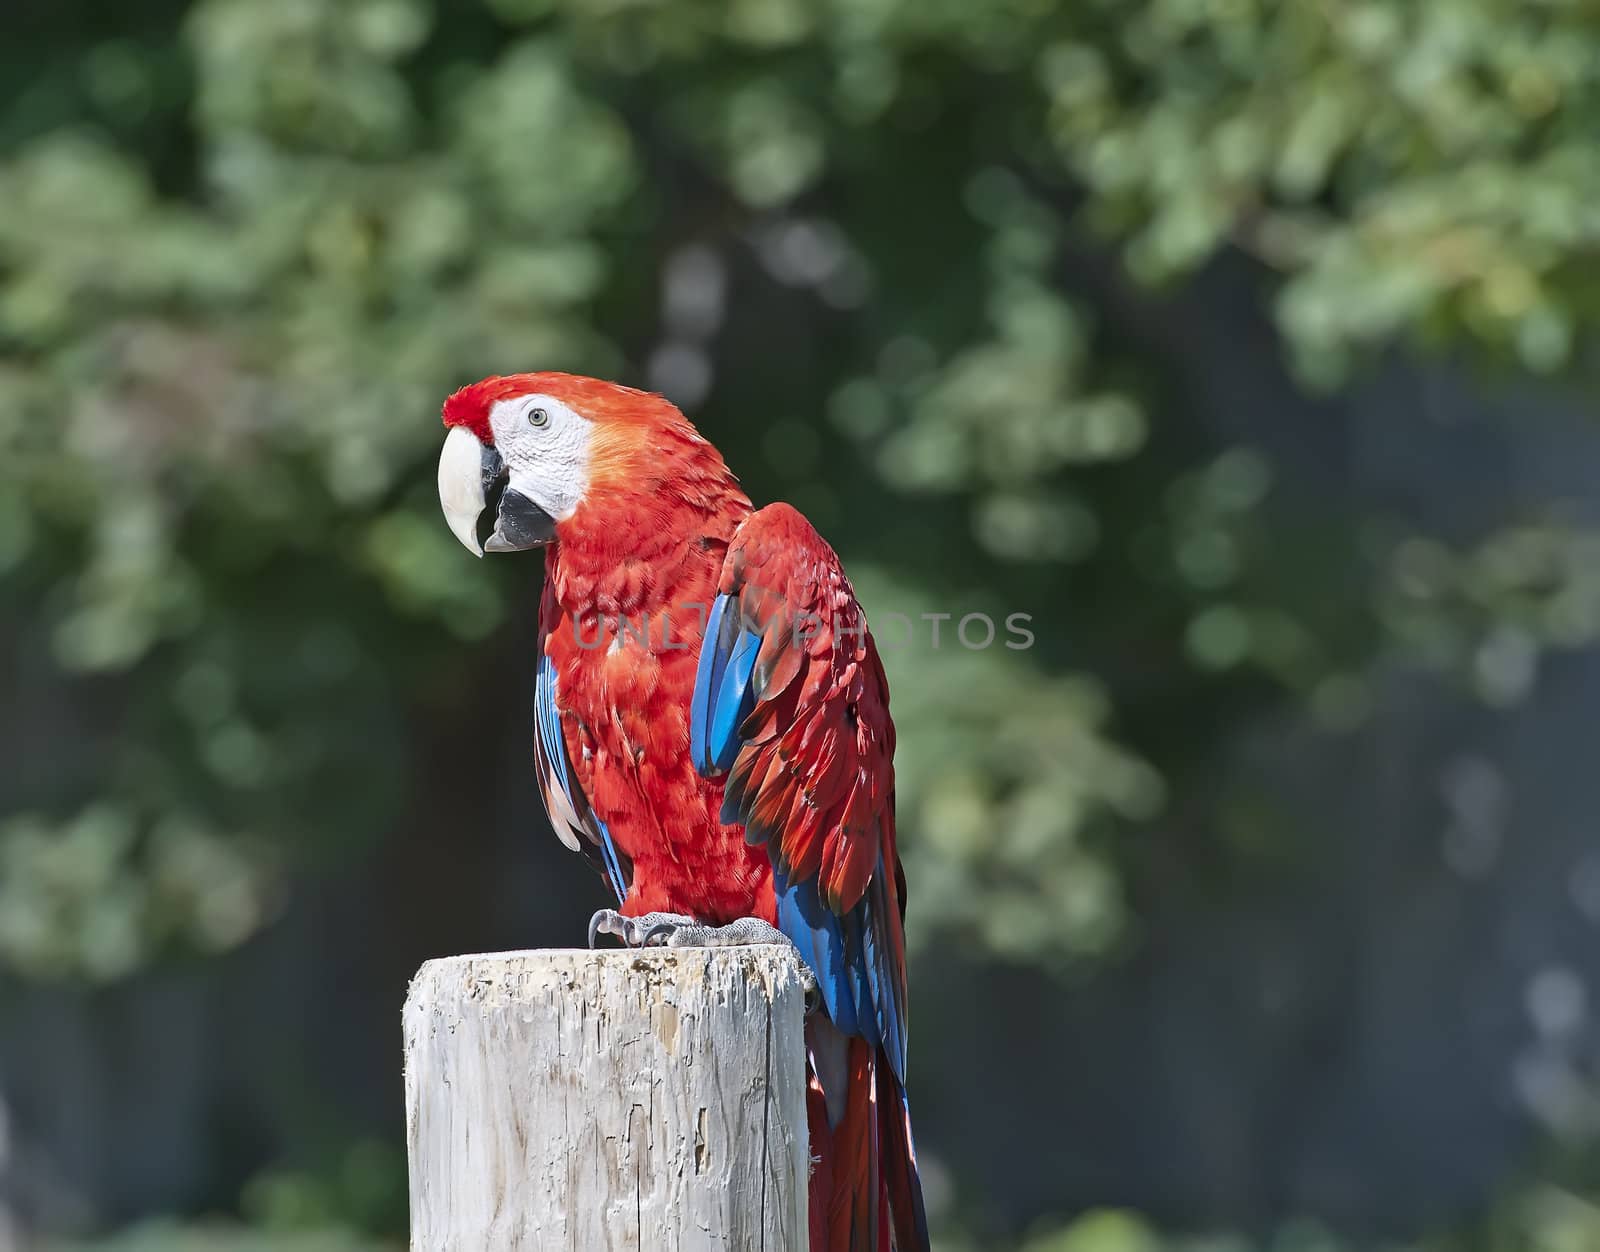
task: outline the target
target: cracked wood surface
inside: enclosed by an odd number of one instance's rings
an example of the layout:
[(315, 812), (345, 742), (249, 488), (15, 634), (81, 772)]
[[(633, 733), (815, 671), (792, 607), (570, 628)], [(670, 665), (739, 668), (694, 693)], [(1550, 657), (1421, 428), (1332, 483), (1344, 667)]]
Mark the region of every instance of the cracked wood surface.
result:
[(803, 991), (794, 954), (782, 947), (535, 951), (453, 957), (426, 962), (411, 984), (404, 1011), (405, 1079), (413, 1252), (699, 1252), (714, 1249), (802, 1252), (806, 1247), (807, 1143), (804, 1092)]

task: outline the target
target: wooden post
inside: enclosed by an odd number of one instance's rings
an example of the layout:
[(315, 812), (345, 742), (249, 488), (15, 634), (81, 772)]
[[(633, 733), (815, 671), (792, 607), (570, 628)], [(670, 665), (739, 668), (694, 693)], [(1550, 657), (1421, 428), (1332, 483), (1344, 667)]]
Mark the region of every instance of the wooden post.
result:
[(795, 955), (780, 946), (717, 949), (550, 950), (445, 958), (426, 962), (412, 983), (403, 1012), (412, 1252), (699, 1252), (703, 1249), (806, 1252), (808, 1144), (806, 1128), (802, 987)]

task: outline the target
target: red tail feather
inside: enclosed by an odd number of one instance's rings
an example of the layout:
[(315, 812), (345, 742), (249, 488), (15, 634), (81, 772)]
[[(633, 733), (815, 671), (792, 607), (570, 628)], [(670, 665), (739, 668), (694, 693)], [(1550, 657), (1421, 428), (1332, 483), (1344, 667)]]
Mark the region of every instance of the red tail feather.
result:
[[(927, 1252), (928, 1238), (913, 1150), (900, 1087), (885, 1057), (859, 1036), (847, 1039), (847, 1088), (831, 1119), (821, 1080), (813, 1073), (807, 1101), (813, 1168), (810, 1196), (810, 1236), (812, 1252)], [(831, 1024), (820, 1022), (811, 1028), (832, 1032)]]

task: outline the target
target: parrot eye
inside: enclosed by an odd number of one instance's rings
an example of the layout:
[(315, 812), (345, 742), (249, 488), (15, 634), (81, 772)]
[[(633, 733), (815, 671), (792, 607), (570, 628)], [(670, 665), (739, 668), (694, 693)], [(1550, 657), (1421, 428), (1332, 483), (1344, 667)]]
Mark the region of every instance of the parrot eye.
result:
[(529, 423), (536, 427), (544, 427), (548, 425), (550, 419), (548, 411), (541, 407), (536, 407), (529, 410), (527, 415)]

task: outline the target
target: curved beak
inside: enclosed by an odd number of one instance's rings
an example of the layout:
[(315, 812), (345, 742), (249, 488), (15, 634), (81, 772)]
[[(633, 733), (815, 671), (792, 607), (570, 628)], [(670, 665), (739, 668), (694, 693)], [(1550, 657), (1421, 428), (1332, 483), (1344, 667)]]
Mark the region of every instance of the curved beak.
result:
[[(517, 551), (549, 543), (555, 536), (555, 520), (515, 485), (498, 450), (484, 445), (467, 428), (456, 426), (449, 430), (441, 454), (437, 476), (441, 507), (450, 530), (467, 549), (480, 557), (486, 552)], [(478, 539), (481, 518), (491, 507), (495, 509), (495, 528), (482, 545)]]
[(484, 554), (478, 538), (479, 519), (486, 509), (490, 493), (505, 470), (503, 460), (493, 448), (485, 447), (467, 428), (456, 426), (448, 432), (441, 454), (438, 471), (438, 484), (441, 507), (450, 530), (467, 549), (480, 557)]

